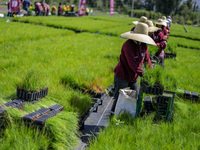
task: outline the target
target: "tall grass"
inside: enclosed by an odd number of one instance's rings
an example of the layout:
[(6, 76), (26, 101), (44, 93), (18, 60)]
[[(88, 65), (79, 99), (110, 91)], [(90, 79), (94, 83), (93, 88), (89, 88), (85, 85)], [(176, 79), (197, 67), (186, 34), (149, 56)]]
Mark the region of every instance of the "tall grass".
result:
[[(0, 22), (5, 32), (1, 33), (5, 40), (1, 40), (0, 45), (0, 56), (1, 60), (0, 67), (0, 76), (1, 80), (0, 85), (0, 103), (3, 103), (16, 97), (16, 86), (21, 80), (26, 78), (29, 70), (35, 70), (44, 82), (48, 82), (49, 92), (46, 98), (34, 104), (26, 104), (23, 110), (13, 109), (7, 108), (7, 117), (11, 125), (5, 129), (6, 136), (0, 139), (1, 146), (6, 149), (9, 145), (13, 144), (13, 149), (19, 147), (22, 142), (22, 149), (27, 146), (37, 143), (36, 149), (72, 149), (77, 143), (79, 133), (77, 131), (78, 115), (84, 114), (91, 102), (91, 97), (73, 88), (77, 87), (100, 92), (113, 83), (114, 69), (118, 62), (122, 44), (125, 40), (119, 37), (120, 31), (130, 30), (132, 26), (131, 22), (132, 18), (117, 18), (103, 17), (96, 17), (69, 18), (61, 17), (50, 17), (46, 18), (42, 17), (30, 17), (18, 18), (27, 22), (35, 22), (50, 26), (62, 28), (67, 28), (92, 32), (99, 31), (108, 34), (112, 34), (118, 37), (86, 33), (76, 34), (70, 31), (39, 26), (20, 23), (12, 23)], [(175, 110), (174, 119), (171, 124), (166, 123), (155, 124), (152, 122), (153, 114), (144, 118), (139, 118), (135, 120), (126, 117), (118, 118), (118, 127), (114, 121), (105, 131), (103, 131), (90, 147), (90, 149), (197, 149), (199, 146), (199, 105), (189, 103), (178, 99), (178, 96), (175, 100)], [(177, 57), (175, 60), (169, 59), (165, 60), (165, 71), (178, 81), (177, 91), (181, 93), (185, 90), (200, 93), (199, 74), (199, 51), (195, 50), (177, 47)], [(64, 112), (48, 119), (46, 123), (46, 130), (39, 135), (37, 130), (27, 128), (20, 125), (20, 118), (24, 115), (44, 107), (46, 108), (56, 103), (64, 106)], [(30, 82), (31, 86), (37, 83), (34, 77)], [(26, 134), (29, 137), (25, 144), (23, 140)], [(191, 32), (189, 36), (196, 37), (195, 32)], [(184, 35), (182, 31), (177, 30), (177, 34)], [(169, 42), (178, 45), (174, 39)], [(43, 145), (40, 139), (46, 139)], [(19, 29), (13, 31), (14, 26)], [(197, 31), (195, 27), (187, 30), (193, 29)], [(181, 26), (175, 25), (178, 29)], [(15, 137), (19, 137), (17, 142)], [(16, 131), (16, 135), (12, 133)], [(41, 32), (44, 31), (44, 36)]]
[[(116, 121), (113, 121), (111, 125), (103, 131), (100, 134), (96, 139), (91, 141), (89, 149), (99, 149), (97, 150), (106, 149), (114, 149), (118, 150), (127, 149), (156, 149), (154, 150), (161, 149), (198, 149), (200, 146), (199, 142), (200, 138), (199, 133), (200, 133), (200, 129), (198, 125), (200, 122), (199, 108), (200, 109), (199, 105), (191, 104), (189, 103), (185, 104), (181, 101), (175, 103), (176, 111), (174, 115), (173, 122), (171, 123), (167, 123), (161, 122), (156, 124), (153, 122), (153, 118), (154, 114), (141, 118), (137, 118), (136, 120), (127, 122), (126, 118), (120, 118), (123, 123), (119, 124), (116, 124)], [(183, 108), (184, 105), (184, 110)]]

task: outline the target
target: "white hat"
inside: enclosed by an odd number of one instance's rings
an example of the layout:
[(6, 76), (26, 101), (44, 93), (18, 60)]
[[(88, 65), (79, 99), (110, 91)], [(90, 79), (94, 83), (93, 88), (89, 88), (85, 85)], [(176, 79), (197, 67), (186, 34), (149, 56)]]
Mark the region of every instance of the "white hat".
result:
[(168, 23), (170, 22), (166, 20), (166, 16), (162, 16), (162, 20), (166, 22), (167, 23)]
[(130, 39), (144, 43), (149, 44), (155, 46), (157, 46), (153, 39), (149, 36), (148, 35), (148, 25), (144, 23), (139, 22), (136, 26), (134, 30), (135, 31), (124, 32), (126, 33), (121, 34), (121, 37), (126, 39)]
[(136, 25), (140, 22), (146, 23), (145, 22), (147, 19), (147, 17), (143, 16), (141, 16), (139, 21), (132, 21), (133, 24)]
[(161, 28), (155, 27), (152, 21), (151, 20), (147, 20), (145, 23), (147, 24), (149, 29), (148, 32), (155, 32), (159, 30), (161, 30)]
[(167, 25), (167, 23), (161, 19), (158, 19), (156, 23), (155, 21), (155, 24), (162, 25), (166, 27)]

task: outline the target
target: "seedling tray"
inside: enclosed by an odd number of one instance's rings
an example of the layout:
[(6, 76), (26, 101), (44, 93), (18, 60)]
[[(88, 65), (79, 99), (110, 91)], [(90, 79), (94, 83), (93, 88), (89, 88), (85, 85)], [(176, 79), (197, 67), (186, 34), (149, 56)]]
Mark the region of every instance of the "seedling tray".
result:
[(157, 107), (157, 111), (156, 120), (165, 119), (166, 122), (167, 120), (167, 122), (172, 120), (173, 102), (174, 103), (175, 92), (168, 91), (164, 91), (164, 94), (162, 95), (156, 96), (155, 100), (156, 102)]
[(166, 58), (176, 58), (177, 54), (175, 53), (173, 53), (165, 52)]
[(157, 85), (151, 86), (146, 82), (145, 81), (141, 81), (141, 87), (143, 92), (147, 94), (158, 95), (162, 95), (164, 91), (164, 87), (156, 86)]
[(49, 108), (42, 108), (40, 109), (35, 112), (33, 112), (29, 114), (24, 116), (23, 118), (24, 122), (32, 122), (39, 117), (51, 111)]
[(30, 91), (25, 91), (27, 90), (17, 88), (17, 97), (21, 99), (23, 99), (27, 101), (33, 101), (41, 99), (47, 95), (48, 93), (48, 87), (44, 89), (42, 89), (39, 91), (32, 92)]
[(185, 99), (189, 99), (190, 101), (191, 97), (191, 91), (185, 91), (184, 93), (184, 97)]
[(198, 102), (199, 94), (195, 92), (192, 92), (192, 101), (194, 101)]
[(33, 124), (40, 127), (45, 125), (45, 121), (49, 118), (56, 115), (56, 114), (60, 112), (60, 110), (53, 110), (47, 113), (48, 114), (43, 115), (40, 117), (34, 120)]
[(64, 107), (58, 104), (56, 104), (48, 108), (42, 108), (36, 111), (31, 113), (24, 116), (23, 115), (23, 120), (27, 125), (31, 125), (31, 124), (38, 127), (42, 127), (40, 128), (44, 127), (46, 120), (47, 119), (51, 117), (56, 115), (57, 113), (61, 112), (64, 108)]
[(98, 110), (98, 106), (101, 105), (102, 105), (103, 101), (103, 97), (99, 98), (101, 99), (97, 98), (93, 98), (94, 101), (95, 99), (96, 103), (94, 103), (94, 105), (87, 111), (89, 112), (85, 112), (87, 113), (81, 117), (79, 121), (79, 125), (80, 129), (84, 129), (84, 123), (85, 121), (89, 116), (92, 112), (97, 112)]
[(152, 101), (152, 97), (150, 96), (146, 97), (145, 97), (143, 101), (144, 105), (144, 112), (148, 113), (147, 114), (153, 111)]

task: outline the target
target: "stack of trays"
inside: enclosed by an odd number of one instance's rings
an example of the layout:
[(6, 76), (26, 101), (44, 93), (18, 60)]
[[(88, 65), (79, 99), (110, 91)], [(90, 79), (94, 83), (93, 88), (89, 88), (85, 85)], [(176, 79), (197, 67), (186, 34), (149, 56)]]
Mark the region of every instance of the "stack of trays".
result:
[(143, 101), (144, 105), (144, 111), (148, 113), (152, 112), (153, 110), (152, 102), (152, 98), (150, 95), (149, 97), (145, 97)]
[(42, 108), (36, 111), (24, 116), (23, 119), (24, 122), (30, 124), (34, 124), (32, 125), (37, 126), (41, 128), (45, 126), (46, 119), (50, 118), (50, 117), (54, 116), (58, 113), (62, 111), (64, 108), (63, 106), (56, 104), (48, 108)]

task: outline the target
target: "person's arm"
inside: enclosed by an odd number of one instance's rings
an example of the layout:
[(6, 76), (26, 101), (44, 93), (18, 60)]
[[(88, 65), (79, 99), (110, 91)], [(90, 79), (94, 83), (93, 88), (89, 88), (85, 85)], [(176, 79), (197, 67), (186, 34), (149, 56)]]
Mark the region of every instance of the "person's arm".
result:
[(168, 32), (167, 31), (165, 27), (163, 29), (165, 38), (169, 38)]
[(153, 69), (152, 62), (151, 64), (150, 56), (148, 50), (148, 46), (145, 54), (145, 62), (148, 62), (149, 67), (152, 69)]
[(155, 56), (159, 55), (162, 51), (163, 50), (166, 48), (167, 42), (167, 41), (163, 33), (161, 32), (158, 33), (159, 41), (160, 42), (156, 43), (159, 48), (155, 55), (157, 55)]

